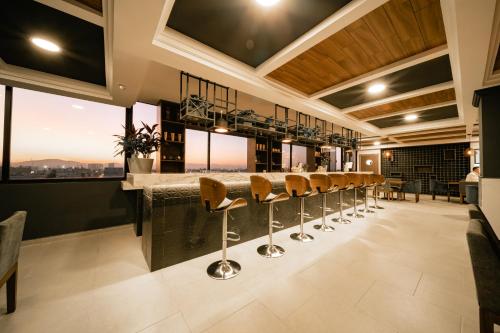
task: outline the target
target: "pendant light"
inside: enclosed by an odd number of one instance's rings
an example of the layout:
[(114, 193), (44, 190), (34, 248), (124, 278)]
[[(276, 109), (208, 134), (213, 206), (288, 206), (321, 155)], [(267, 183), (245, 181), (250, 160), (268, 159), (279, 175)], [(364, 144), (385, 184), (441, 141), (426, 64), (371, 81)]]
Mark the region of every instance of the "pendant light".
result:
[(221, 117), (216, 121), (215, 128), (215, 132), (220, 133), (227, 133), (228, 131), (228, 122), (223, 117), (222, 119), (222, 114), (221, 112)]
[(285, 136), (281, 139), (282, 143), (287, 143), (287, 144), (292, 142), (293, 140), (291, 136), (291, 135), (288, 134), (288, 108), (285, 108)]
[(469, 147), (464, 150), (464, 156), (467, 157), (472, 157), (474, 154), (474, 149), (470, 147), (471, 139), (472, 134), (470, 134), (472, 133), (468, 134), (469, 138)]

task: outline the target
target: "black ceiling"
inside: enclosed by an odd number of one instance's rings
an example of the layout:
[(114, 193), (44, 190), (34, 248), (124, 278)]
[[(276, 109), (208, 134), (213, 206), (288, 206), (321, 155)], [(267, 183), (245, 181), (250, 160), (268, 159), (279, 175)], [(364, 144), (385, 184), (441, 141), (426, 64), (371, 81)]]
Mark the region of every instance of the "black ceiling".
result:
[[(452, 80), (452, 74), (448, 54), (440, 57), (384, 76), (346, 89), (321, 98), (326, 102), (339, 108), (345, 108), (404, 93), (418, 89)], [(387, 86), (386, 90), (379, 94), (373, 95), (367, 93), (368, 86), (376, 82), (383, 82)]]
[(372, 124), (380, 128), (385, 128), (389, 127), (405, 125), (418, 123), (423, 122), (439, 120), (458, 117), (458, 111), (456, 105), (449, 105), (451, 106), (446, 106), (427, 110), (415, 113), (420, 117), (417, 120), (409, 122), (404, 119), (405, 115), (400, 115), (369, 121)]
[[(101, 27), (33, 1), (22, 0), (6, 1), (2, 4), (2, 10), (0, 14), (0, 58), (8, 64), (14, 65), (100, 85), (106, 86), (104, 51), (104, 35)], [(62, 47), (62, 53), (54, 54), (34, 47), (29, 39), (36, 35), (56, 42)]]
[(273, 7), (263, 8), (254, 0), (232, 0), (228, 1), (214, 0), (177, 0), (174, 5), (167, 23), (167, 26), (255, 68), (309, 30), (347, 4), (351, 0), (283, 0)]

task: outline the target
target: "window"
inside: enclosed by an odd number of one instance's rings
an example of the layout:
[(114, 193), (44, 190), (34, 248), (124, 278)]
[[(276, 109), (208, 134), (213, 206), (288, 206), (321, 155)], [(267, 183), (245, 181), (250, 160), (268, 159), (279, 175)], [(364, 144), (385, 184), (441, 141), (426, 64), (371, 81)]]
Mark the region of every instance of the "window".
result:
[[(3, 155), (3, 145), (4, 125), (4, 116), (5, 96), (5, 86), (1, 85), (0, 86), (0, 170), (1, 170)], [(0, 178), (1, 176), (1, 171), (0, 173)]]
[(296, 166), (300, 163), (302, 163), (305, 167), (307, 164), (307, 148), (303, 146), (294, 145), (293, 144), (291, 153), (292, 159), (292, 167)]
[(142, 122), (150, 126), (158, 123), (157, 111), (157, 107), (153, 105), (144, 103), (136, 102), (133, 107), (133, 122), (135, 129), (143, 127)]
[(212, 172), (238, 172), (247, 170), (247, 139), (242, 137), (214, 133), (210, 133), (210, 168)]
[[(158, 123), (157, 109), (158, 108), (154, 105), (138, 102), (133, 105), (133, 124), (136, 129), (143, 127), (143, 123), (147, 124), (148, 126), (152, 126)], [(154, 159), (153, 164), (152, 171), (155, 172), (157, 171), (156, 157), (157, 157), (155, 153), (149, 157)], [(160, 124), (157, 128), (157, 131), (160, 132), (161, 131)]]
[(125, 121), (125, 109), (121, 107), (39, 92), (24, 89), (14, 88), (13, 93), (12, 118), (11, 158), (10, 173), (12, 179), (69, 178), (89, 178), (122, 177), (124, 156), (115, 156), (115, 139), (114, 134), (123, 134), (124, 130), (122, 126)]
[(208, 168), (207, 164), (208, 162), (208, 132), (186, 129), (185, 152), (185, 168), (186, 172), (205, 172)]
[(291, 145), (289, 144), (282, 144), (282, 167), (284, 171), (290, 171), (290, 167), (291, 149)]

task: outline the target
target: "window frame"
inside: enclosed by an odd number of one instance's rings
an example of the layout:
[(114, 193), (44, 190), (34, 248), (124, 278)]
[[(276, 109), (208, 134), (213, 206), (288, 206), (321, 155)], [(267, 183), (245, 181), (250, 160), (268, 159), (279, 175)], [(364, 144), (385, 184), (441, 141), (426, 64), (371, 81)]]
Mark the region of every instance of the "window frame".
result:
[[(10, 179), (11, 155), (12, 116), (13, 86), (5, 85), (4, 118), (3, 146), (2, 177), (0, 180), (0, 184), (16, 184), (39, 183), (92, 182), (99, 182), (120, 181), (125, 180), (128, 172), (128, 166), (126, 162), (129, 156), (125, 155), (124, 158), (124, 172), (122, 176), (100, 178), (96, 177), (80, 178), (51, 178), (29, 179)], [(126, 107), (124, 114), (125, 126), (127, 129), (131, 128), (133, 119), (133, 107)], [(31, 89), (30, 90), (42, 92), (42, 91)]]

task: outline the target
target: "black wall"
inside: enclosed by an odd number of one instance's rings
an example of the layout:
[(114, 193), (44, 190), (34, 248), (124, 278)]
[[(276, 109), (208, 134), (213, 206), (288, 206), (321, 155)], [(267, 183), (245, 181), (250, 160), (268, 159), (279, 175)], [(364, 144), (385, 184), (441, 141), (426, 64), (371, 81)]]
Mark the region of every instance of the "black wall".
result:
[(24, 232), (24, 239), (30, 239), (68, 233), (120, 225), (134, 222), (135, 218), (136, 196), (136, 191), (125, 192), (121, 190), (119, 179), (110, 181), (92, 181), (45, 183), (28, 183), (24, 184), (14, 183), (0, 184), (0, 221), (18, 210), (26, 210), (28, 214)]
[[(445, 182), (463, 180), (470, 171), (470, 158), (464, 156), (464, 150), (469, 147), (469, 143), (457, 143), (455, 144), (433, 145), (428, 146), (406, 147), (382, 150), (382, 161), (381, 166), (382, 174), (387, 178), (399, 178), (397, 174), (400, 173), (403, 180), (414, 180), (418, 179), (422, 180), (422, 193), (429, 193), (429, 179), (435, 179)], [(453, 149), (455, 157), (453, 160), (445, 160), (445, 151)], [(392, 151), (393, 155), (392, 159), (385, 158), (383, 153), (387, 150)], [(430, 167), (426, 172), (417, 172), (416, 168), (417, 166)]]

